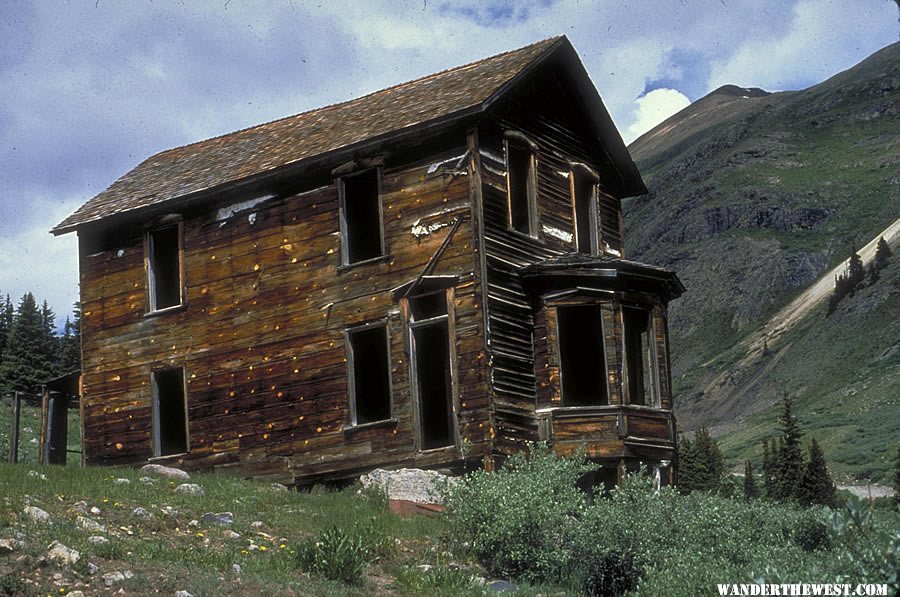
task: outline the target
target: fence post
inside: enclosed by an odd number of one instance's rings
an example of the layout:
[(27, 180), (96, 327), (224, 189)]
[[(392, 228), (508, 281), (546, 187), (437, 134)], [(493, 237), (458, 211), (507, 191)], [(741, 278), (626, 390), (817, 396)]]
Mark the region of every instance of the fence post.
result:
[(19, 424), (20, 414), (20, 396), (18, 390), (13, 393), (12, 406), (11, 428), (10, 439), (8, 463), (17, 463), (18, 455)]

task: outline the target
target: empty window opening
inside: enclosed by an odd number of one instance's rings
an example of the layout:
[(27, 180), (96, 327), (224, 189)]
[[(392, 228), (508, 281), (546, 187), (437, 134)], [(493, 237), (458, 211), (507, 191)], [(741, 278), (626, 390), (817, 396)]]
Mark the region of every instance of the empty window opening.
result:
[(528, 146), (507, 139), (506, 146), (508, 194), (509, 210), (509, 225), (513, 229), (526, 234), (535, 235), (537, 231), (536, 190), (535, 157), (533, 152)]
[(598, 226), (597, 184), (594, 178), (579, 170), (572, 169), (571, 173), (575, 226), (576, 246), (578, 253), (595, 254), (599, 253)]
[(588, 406), (608, 404), (605, 357), (601, 307), (594, 305), (558, 307), (557, 312), (562, 390), (562, 401), (564, 406)]
[(418, 403), (421, 446), (425, 450), (454, 445), (455, 429), (453, 423), (449, 322), (445, 291), (435, 293), (410, 298), (412, 354), (412, 368)]
[(148, 245), (148, 272), (149, 280), (150, 312), (180, 305), (182, 301), (182, 289), (180, 248), (181, 226), (178, 224), (150, 231), (147, 237)]
[(379, 170), (374, 168), (360, 173), (341, 178), (341, 207), (344, 256), (344, 264), (350, 264), (383, 256), (382, 221), (379, 193)]
[(385, 322), (348, 330), (349, 350), (349, 359), (351, 375), (351, 422), (355, 425), (387, 420), (391, 418), (391, 389), (389, 349), (387, 329)]
[(154, 456), (164, 456), (188, 452), (188, 439), (187, 416), (183, 368), (170, 368), (152, 373)]
[(627, 393), (630, 404), (649, 406), (656, 406), (652, 344), (652, 327), (649, 309), (623, 307), (624, 338), (625, 344), (626, 371)]

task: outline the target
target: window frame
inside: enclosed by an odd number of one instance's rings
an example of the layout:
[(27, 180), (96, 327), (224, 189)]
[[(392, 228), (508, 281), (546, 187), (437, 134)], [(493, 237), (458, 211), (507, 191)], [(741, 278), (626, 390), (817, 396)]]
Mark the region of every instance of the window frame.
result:
[[(188, 394), (187, 372), (185, 365), (175, 366), (158, 367), (151, 370), (151, 424), (152, 460), (159, 459), (166, 459), (184, 455), (190, 453), (190, 443), (191, 439)], [(185, 451), (169, 454), (161, 454), (161, 440), (159, 416), (159, 394), (156, 376), (159, 373), (173, 370), (180, 370), (182, 378), (182, 398), (184, 409), (184, 436)]]
[[(407, 359), (409, 367), (410, 382), (414, 421), (414, 438), (416, 451), (425, 452), (458, 449), (461, 444), (459, 425), (459, 409), (458, 364), (456, 350), (455, 315), (454, 304), (455, 290), (452, 286), (447, 288), (404, 297), (401, 302), (401, 309), (404, 313), (406, 332)], [(450, 383), (449, 392), (449, 428), (451, 444), (429, 448), (424, 448), (425, 441), (421, 405), (421, 391), (418, 372), (418, 351), (415, 338), (416, 329), (445, 322), (447, 326)], [(447, 312), (418, 320), (414, 316), (411, 302), (418, 298), (439, 293), (443, 293)]]
[[(643, 363), (648, 369), (648, 376), (650, 381), (649, 400), (645, 400), (645, 404), (635, 404), (634, 406), (656, 409), (662, 409), (662, 399), (658, 358), (658, 349), (656, 339), (656, 319), (654, 315), (654, 310), (651, 306), (626, 303), (621, 305), (622, 339), (622, 392), (624, 404), (632, 405), (629, 365), (630, 356), (627, 349), (629, 330), (626, 325), (625, 310), (628, 309), (646, 311), (648, 322), (646, 330), (648, 337), (648, 350), (643, 356)], [(645, 396), (649, 389), (645, 388)]]
[[(524, 135), (516, 131), (505, 131), (503, 142), (505, 169), (507, 216), (507, 230), (533, 238), (538, 238), (540, 233), (540, 215), (538, 205), (538, 146)], [(526, 207), (528, 219), (528, 232), (516, 229), (513, 219), (512, 189), (510, 171), (510, 143), (529, 152), (528, 169), (526, 176)]]
[[(348, 389), (350, 421), (347, 428), (354, 428), (394, 421), (393, 381), (391, 352), (391, 339), (388, 318), (379, 319), (345, 327), (344, 335), (347, 357)], [(358, 423), (356, 386), (355, 357), (351, 336), (357, 332), (369, 330), (378, 327), (383, 327), (385, 331), (386, 351), (387, 362), (386, 363), (388, 378), (388, 418)]]
[[(599, 203), (601, 194), (599, 187), (599, 174), (587, 165), (579, 162), (570, 162), (569, 177), (573, 224), (573, 238), (576, 252), (597, 256), (601, 255), (601, 228)], [(588, 212), (588, 216), (591, 221), (589, 245), (590, 250), (586, 252), (580, 250), (578, 218), (579, 214), (578, 203), (578, 198), (576, 194), (576, 177), (583, 177), (590, 181), (590, 192)]]
[[(155, 315), (180, 310), (186, 307), (186, 279), (184, 251), (184, 224), (182, 219), (178, 218), (177, 220), (158, 223), (144, 231), (144, 256), (146, 287), (146, 315)], [(154, 264), (154, 234), (169, 228), (177, 228), (178, 245), (177, 249), (178, 259), (178, 281), (179, 303), (161, 308), (157, 308), (156, 284), (156, 270)]]
[[(337, 179), (341, 244), (341, 266), (345, 268), (380, 260), (386, 257), (384, 218), (382, 195), (382, 166), (374, 166), (341, 175)], [(347, 179), (362, 175), (375, 170), (377, 190), (378, 217), (380, 250), (379, 255), (355, 261), (350, 261), (349, 225), (347, 218), (346, 200), (347, 201), (345, 184)]]
[[(609, 302), (599, 301), (582, 301), (577, 302), (551, 303), (547, 305), (554, 308), (556, 356), (559, 361), (559, 387), (560, 407), (567, 409), (594, 409), (601, 407), (613, 406), (610, 383), (609, 366), (609, 356), (606, 349), (606, 325), (603, 320), (603, 313), (604, 305), (609, 306)], [(559, 323), (559, 310), (572, 307), (591, 307), (599, 309), (601, 313), (600, 321), (601, 327), (600, 331), (603, 348), (603, 375), (606, 393), (606, 404), (586, 404), (576, 405), (566, 404), (564, 389), (564, 378), (565, 374), (562, 359), (562, 335)]]

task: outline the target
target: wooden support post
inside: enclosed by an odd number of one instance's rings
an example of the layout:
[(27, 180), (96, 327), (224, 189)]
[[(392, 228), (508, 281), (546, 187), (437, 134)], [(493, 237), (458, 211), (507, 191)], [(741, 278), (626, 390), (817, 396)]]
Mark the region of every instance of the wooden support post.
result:
[(18, 391), (13, 392), (12, 407), (12, 413), (11, 422), (10, 439), (8, 463), (16, 463), (18, 459), (18, 445), (19, 431), (20, 409), (21, 399)]

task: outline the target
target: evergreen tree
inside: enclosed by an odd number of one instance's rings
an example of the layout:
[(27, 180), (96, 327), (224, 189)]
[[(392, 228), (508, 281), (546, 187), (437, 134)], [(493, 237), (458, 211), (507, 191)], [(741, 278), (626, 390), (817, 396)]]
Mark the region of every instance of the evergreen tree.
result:
[(872, 263), (876, 270), (881, 270), (886, 266), (892, 255), (892, 252), (884, 237), (881, 236), (876, 246), (876, 251)]
[(828, 471), (824, 453), (813, 437), (809, 450), (809, 460), (806, 466), (799, 495), (800, 503), (806, 506), (816, 504), (830, 506), (834, 506), (836, 489)]
[(849, 292), (851, 295), (865, 282), (865, 270), (861, 259), (855, 248), (850, 257), (848, 266)]
[[(763, 459), (762, 468), (764, 489), (767, 497), (771, 497), (775, 494), (774, 483), (775, 476), (774, 467), (775, 465), (773, 456), (770, 450), (768, 440), (763, 440)], [(775, 450), (775, 446), (773, 444), (773, 451)]]
[(49, 366), (47, 371), (51, 375), (57, 375), (59, 366), (59, 343), (55, 333), (55, 314), (49, 306), (48, 302), (44, 299), (41, 309), (41, 324), (42, 328), (41, 333), (42, 352), (49, 360)]
[(41, 383), (51, 376), (54, 363), (52, 354), (48, 354), (47, 330), (45, 316), (49, 316), (52, 312), (39, 310), (32, 294), (27, 292), (20, 302), (12, 323), (3, 360), (0, 364), (0, 392), (21, 391), (36, 393)]
[(14, 312), (12, 304), (9, 295), (6, 295), (5, 303), (0, 304), (0, 361), (2, 363), (4, 351), (7, 345), (7, 340), (12, 324)]
[(697, 432), (694, 439), (694, 448), (699, 459), (704, 465), (701, 469), (701, 474), (697, 477), (700, 488), (704, 490), (717, 490), (725, 472), (724, 459), (716, 441), (711, 435), (706, 427), (701, 427)]
[(699, 479), (705, 476), (705, 464), (699, 459), (697, 451), (693, 442), (682, 434), (679, 439), (678, 448), (678, 490), (683, 494), (688, 494), (697, 490), (702, 489), (701, 484)]
[(751, 500), (759, 497), (759, 493), (751, 461), (746, 459), (745, 466), (743, 488), (744, 496), (746, 500)]
[(894, 488), (894, 497), (895, 505), (900, 506), (900, 445), (898, 445), (896, 458), (895, 463)]
[(773, 484), (773, 498), (781, 500), (789, 500), (799, 498), (805, 467), (804, 457), (801, 448), (802, 431), (797, 420), (792, 411), (792, 399), (786, 393), (783, 398), (783, 408), (780, 420), (780, 429), (782, 433), (779, 448), (775, 457), (775, 465), (774, 469), (775, 477)]
[(64, 374), (81, 369), (81, 342), (80, 333), (81, 317), (80, 304), (76, 302), (73, 311), (73, 321), (67, 318), (64, 330), (64, 334), (59, 340), (60, 345), (59, 356), (59, 373)]

